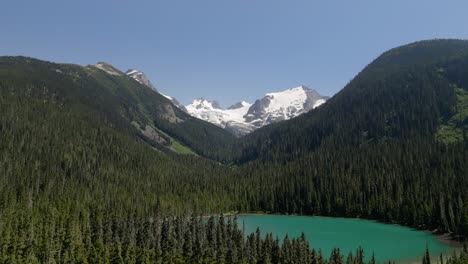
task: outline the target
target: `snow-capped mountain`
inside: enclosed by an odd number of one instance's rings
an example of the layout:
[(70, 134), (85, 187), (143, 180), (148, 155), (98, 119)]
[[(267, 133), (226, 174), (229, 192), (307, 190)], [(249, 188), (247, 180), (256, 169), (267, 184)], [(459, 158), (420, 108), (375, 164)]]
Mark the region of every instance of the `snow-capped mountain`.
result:
[(275, 93), (268, 93), (261, 99), (256, 101), (250, 108), (245, 117), (245, 121), (259, 127), (272, 123), (293, 118), (323, 104), (327, 98), (322, 96), (315, 91), (304, 86), (299, 86), (299, 87), (288, 89), (287, 90)]
[(261, 99), (257, 100), (252, 104), (243, 101), (223, 110), (216, 101), (210, 101), (202, 98), (194, 100), (191, 104), (186, 106), (187, 112), (193, 116), (212, 123), (228, 130), (238, 136), (245, 135), (262, 126), (276, 122), (289, 119), (297, 116), (321, 105), (327, 100), (327, 97), (322, 96), (315, 91), (304, 86), (288, 89), (284, 91), (275, 93), (268, 93)]
[(234, 134), (239, 136), (246, 134), (250, 132), (255, 128), (249, 124), (245, 123), (244, 116), (252, 104), (245, 102), (241, 102), (236, 104), (232, 106), (227, 109), (222, 109), (219, 104), (215, 101), (211, 101), (201, 98), (198, 99), (194, 100), (191, 104), (186, 106), (188, 113), (195, 117), (209, 122), (224, 128), (228, 130)]
[(137, 70), (131, 69), (124, 73), (138, 82), (151, 88), (157, 91), (157, 90), (153, 84), (152, 84), (143, 72)]
[[(243, 101), (235, 104), (225, 109), (220, 106), (218, 102), (201, 98), (194, 100), (191, 104), (184, 106), (178, 102), (175, 98), (167, 95), (161, 94), (172, 102), (177, 107), (195, 117), (209, 122), (221, 127), (229, 131), (236, 136), (242, 136), (247, 134), (260, 127), (276, 122), (293, 118), (323, 104), (329, 98), (320, 95), (315, 91), (304, 86), (300, 86), (279, 92), (266, 94), (263, 98), (256, 100), (253, 104)], [(129, 69), (125, 74), (140, 83), (154, 90), (159, 93), (143, 72), (133, 69)], [(100, 63), (95, 66), (114, 75), (122, 74), (103, 63)]]
[(222, 109), (219, 104), (215, 101), (211, 101), (201, 98), (194, 100), (191, 104), (186, 106), (188, 113), (195, 117), (209, 122), (219, 126), (226, 129), (235, 135), (238, 136), (244, 135), (254, 130), (256, 128), (251, 125), (245, 122), (244, 116), (248, 111), (252, 104), (243, 101), (232, 106), (227, 109)]

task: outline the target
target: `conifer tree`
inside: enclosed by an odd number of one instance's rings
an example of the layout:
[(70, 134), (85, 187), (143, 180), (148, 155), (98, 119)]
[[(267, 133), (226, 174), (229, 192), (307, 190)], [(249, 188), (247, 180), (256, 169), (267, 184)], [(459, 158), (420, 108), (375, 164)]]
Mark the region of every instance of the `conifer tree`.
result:
[(353, 264), (355, 263), (354, 260), (351, 250), (348, 254), (346, 262), (346, 264)]
[(371, 264), (375, 264), (376, 263), (375, 256), (374, 252), (373, 251), (371, 259), (369, 263)]

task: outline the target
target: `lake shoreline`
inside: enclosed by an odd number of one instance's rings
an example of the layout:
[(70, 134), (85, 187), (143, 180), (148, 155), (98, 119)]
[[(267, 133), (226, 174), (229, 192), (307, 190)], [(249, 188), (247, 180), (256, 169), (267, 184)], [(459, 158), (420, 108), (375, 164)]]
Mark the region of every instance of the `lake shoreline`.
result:
[[(331, 219), (356, 220), (366, 222), (373, 222), (377, 224), (406, 228), (414, 231), (426, 233), (428, 235), (432, 236), (432, 240), (435, 240), (451, 249), (440, 253), (436, 250), (431, 255), (431, 261), (438, 264), (441, 253), (445, 261), (446, 260), (453, 255), (453, 252), (459, 252), (462, 248), (462, 243), (453, 238), (450, 233), (441, 233), (436, 230), (424, 230), (399, 224), (384, 222), (373, 219), (367, 219), (359, 217), (334, 217), (330, 216), (308, 215), (298, 215), (294, 214), (290, 215), (286, 214), (274, 214), (266, 212), (256, 211), (258, 212), (247, 212), (243, 213), (231, 212), (224, 214), (224, 216), (231, 217), (235, 215), (241, 217), (240, 222), (243, 222), (242, 217), (251, 216), (260, 216), (298, 217), (302, 218)], [(409, 258), (397, 258), (396, 263), (413, 264), (421, 263), (424, 251), (422, 252), (420, 257), (418, 253)], [(253, 232), (251, 227), (245, 232), (248, 233)], [(424, 247), (424, 243), (422, 242), (417, 244), (422, 246), (420, 247)], [(307, 220), (297, 220), (301, 222)], [(263, 231), (262, 227), (260, 226), (261, 230)], [(414, 251), (419, 252), (420, 250)]]
[(276, 216), (292, 216), (309, 217), (330, 218), (351, 219), (368, 221), (372, 221), (378, 223), (390, 225), (400, 226), (410, 228), (414, 230), (421, 231), (428, 233), (436, 237), (438, 241), (448, 246), (456, 248), (456, 252), (463, 247), (463, 243), (456, 239), (449, 233), (441, 233), (436, 230), (424, 229), (420, 229), (413, 227), (400, 224), (381, 221), (374, 219), (370, 219), (358, 217), (327, 216), (317, 215), (308, 215), (288, 214), (284, 214), (270, 213), (263, 211), (259, 211), (255, 212), (247, 212), (243, 213), (231, 212), (223, 213), (223, 216), (263, 216), (261, 215), (269, 216), (267, 215)]

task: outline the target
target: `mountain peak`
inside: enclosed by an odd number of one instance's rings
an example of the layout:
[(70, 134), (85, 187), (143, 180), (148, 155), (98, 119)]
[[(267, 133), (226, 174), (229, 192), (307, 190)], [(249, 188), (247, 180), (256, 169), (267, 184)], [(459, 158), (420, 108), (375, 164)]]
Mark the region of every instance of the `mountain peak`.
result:
[(157, 91), (157, 90), (153, 84), (152, 84), (144, 73), (138, 70), (133, 69), (129, 69), (125, 74), (140, 83)]
[(266, 94), (263, 98), (256, 100), (254, 104), (242, 101), (231, 106), (226, 109), (222, 109), (216, 101), (212, 101), (201, 98), (195, 100), (189, 105), (185, 107), (191, 115), (222, 127), (230, 131), (236, 135), (244, 135), (262, 126), (283, 120), (290, 119), (317, 107), (324, 103), (327, 98), (320, 95), (316, 91), (305, 86), (300, 86), (291, 88), (278, 92), (270, 93)]
[(311, 90), (311, 89), (304, 85), (299, 85), (301, 86), (291, 88), (287, 90)]
[(185, 107), (188, 109), (188, 108), (203, 109), (218, 109), (222, 110), (222, 109), (218, 102), (214, 100), (210, 100), (203, 98), (198, 98), (194, 100), (193, 100), (191, 104)]
[(245, 101), (240, 101), (242, 102), (239, 102), (230, 106), (229, 108), (228, 106), (228, 110), (238, 109), (244, 107), (249, 106), (250, 108), (251, 104)]
[(313, 91), (314, 90), (307, 87), (308, 86), (301, 85), (300, 86), (294, 87), (284, 90), (278, 92), (274, 92), (265, 94), (265, 96), (274, 95), (282, 95), (280, 94), (294, 95), (294, 93), (300, 93), (309, 91)]
[(99, 69), (102, 70), (111, 75), (120, 76), (118, 75), (123, 75), (123, 72), (122, 72), (110, 64), (105, 62), (99, 62), (94, 65), (94, 66)]

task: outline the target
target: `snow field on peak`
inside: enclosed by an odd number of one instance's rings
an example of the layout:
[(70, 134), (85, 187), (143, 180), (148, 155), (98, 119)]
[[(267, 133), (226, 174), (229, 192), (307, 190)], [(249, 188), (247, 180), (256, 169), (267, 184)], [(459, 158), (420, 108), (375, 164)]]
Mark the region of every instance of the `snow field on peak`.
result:
[(286, 120), (292, 116), (294, 117), (300, 114), (304, 108), (304, 104), (307, 99), (307, 95), (304, 90), (302, 86), (293, 88), (280, 92), (274, 93), (269, 93), (265, 95), (268, 97), (270, 102), (267, 108), (266, 107), (264, 111), (276, 116), (283, 115)]
[(212, 102), (207, 100), (201, 99), (196, 99), (191, 104), (186, 106), (187, 111), (193, 116), (215, 124), (224, 128), (228, 122), (233, 121), (241, 123), (245, 123), (244, 116), (250, 108), (251, 104), (246, 102), (242, 102), (243, 106), (235, 109), (220, 109), (213, 106)]

